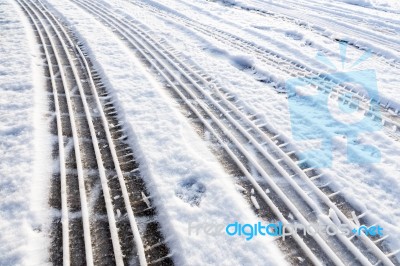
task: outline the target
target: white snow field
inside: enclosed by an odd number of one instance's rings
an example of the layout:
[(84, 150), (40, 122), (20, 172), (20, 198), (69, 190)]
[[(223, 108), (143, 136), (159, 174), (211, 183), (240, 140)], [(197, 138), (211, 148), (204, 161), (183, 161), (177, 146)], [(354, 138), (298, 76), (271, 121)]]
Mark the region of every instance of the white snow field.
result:
[(0, 206), (0, 265), (36, 265), (48, 262), (48, 255), (46, 250), (50, 245), (46, 231), (50, 213), (47, 203), (49, 194), (48, 185), (53, 166), (49, 163), (51, 139), (47, 129), (50, 114), (47, 109), (47, 97), (43, 82), (40, 57), (33, 35), (29, 28), (29, 23), (14, 1), (1, 1), (0, 30), (1, 34), (0, 43), (1, 62), (0, 67), (0, 89), (1, 93), (0, 106), (0, 145), (1, 149), (0, 172), (0, 193), (1, 197)]
[(0, 265), (400, 265), (400, 15), (400, 2), (396, 0), (289, 0), (285, 1), (263, 0), (0, 0)]

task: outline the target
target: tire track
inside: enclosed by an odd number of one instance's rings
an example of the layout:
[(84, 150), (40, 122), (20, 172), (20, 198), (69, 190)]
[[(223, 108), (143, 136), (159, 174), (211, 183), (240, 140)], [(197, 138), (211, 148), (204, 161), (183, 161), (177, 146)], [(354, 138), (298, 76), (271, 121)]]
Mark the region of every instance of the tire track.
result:
[[(164, 19), (171, 19), (189, 28), (196, 30), (208, 38), (213, 38), (225, 45), (229, 46), (245, 53), (255, 55), (258, 60), (263, 64), (263, 68), (268, 67), (269, 73), (274, 73), (274, 75), (263, 74), (267, 83), (277, 82), (278, 86), (276, 88), (279, 92), (285, 89), (283, 83), (276, 80), (276, 75), (284, 79), (297, 78), (305, 82), (320, 91), (330, 94), (340, 100), (351, 109), (356, 109), (364, 111), (364, 116), (374, 121), (382, 123), (386, 135), (396, 141), (400, 140), (400, 111), (398, 107), (398, 103), (387, 100), (384, 102), (379, 99), (372, 99), (367, 95), (339, 79), (303, 64), (303, 63), (280, 54), (267, 48), (263, 47), (237, 36), (190, 19), (185, 17), (162, 11), (146, 3), (128, 1), (131, 3), (148, 10)], [(378, 110), (371, 108), (371, 102), (380, 106)]]
[(171, 254), (161, 233), (155, 210), (152, 206), (138, 168), (133, 152), (129, 146), (122, 124), (119, 120), (115, 105), (87, 57), (61, 24), (40, 1), (28, 1), (20, 0), (18, 2), (31, 21), (47, 62), (48, 84), (52, 91), (50, 98), (54, 103), (55, 118), (52, 122), (52, 131), (57, 137), (58, 145), (52, 152), (61, 170), (55, 172), (52, 181), (50, 205), (55, 211), (51, 234), (53, 244), (51, 248), (50, 261), (56, 265), (97, 265), (154, 264), (173, 265)]
[[(283, 148), (288, 145), (278, 145), (273, 141), (279, 138), (278, 134), (270, 137), (245, 114), (241, 112), (236, 100), (216, 85), (208, 75), (193, 67), (190, 63), (177, 58), (178, 53), (162, 39), (156, 40), (150, 36), (146, 27), (139, 22), (131, 18), (121, 17), (113, 12), (111, 7), (75, 0), (73, 1), (111, 28), (114, 32), (120, 36), (142, 61), (146, 65), (160, 75), (167, 88), (180, 98), (180, 103), (185, 109), (189, 108), (193, 114), (213, 136), (247, 178), (249, 182), (257, 192), (258, 197), (263, 200), (274, 213), (276, 217), (284, 222), (288, 222), (287, 218), (291, 212), (297, 220), (305, 224), (318, 223), (317, 215), (332, 210), (344, 224), (348, 225), (351, 230), (355, 226), (330, 198), (336, 197), (338, 193), (327, 196), (312, 182), (321, 178), (314, 169), (306, 168), (302, 169), (299, 165), (306, 165), (301, 161), (296, 161), (287, 154), (293, 155), (294, 151), (285, 152)], [(293, 236), (294, 240), (311, 262), (319, 264), (323, 261), (338, 265), (355, 260), (364, 265), (378, 264), (383, 262), (388, 265), (394, 265), (388, 256), (393, 258), (393, 254), (386, 254), (367, 237), (363, 235), (349, 238), (339, 236), (333, 240), (317, 234), (314, 238), (303, 238), (297, 235)], [(296, 181), (297, 177), (307, 184), (321, 203), (325, 204), (324, 208), (319, 208), (306, 192)], [(272, 178), (270, 169), (271, 164), (286, 182), (285, 191), (282, 185)], [(265, 191), (265, 183), (271, 189), (276, 197), (269, 197)], [(253, 176), (254, 169), (262, 178), (263, 183)], [(244, 143), (251, 144), (250, 150)], [(266, 143), (272, 151), (265, 148)], [(310, 171), (310, 176), (304, 172)], [(316, 213), (310, 216), (310, 211)], [(273, 154), (278, 157), (272, 158)], [(256, 148), (256, 153), (252, 152)], [(337, 254), (341, 254), (340, 259)]]

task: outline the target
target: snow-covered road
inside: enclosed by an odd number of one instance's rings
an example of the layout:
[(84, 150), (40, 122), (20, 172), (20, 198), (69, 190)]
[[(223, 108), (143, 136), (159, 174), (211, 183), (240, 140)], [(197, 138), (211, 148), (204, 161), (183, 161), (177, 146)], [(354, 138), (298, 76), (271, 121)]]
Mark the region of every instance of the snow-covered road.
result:
[[(297, 265), (400, 265), (400, 192), (400, 4), (397, 0), (283, 1), (261, 0), (188, 1), (180, 0), (16, 0), (0, 0), (0, 89), (2, 97), (0, 103), (0, 265)], [(270, 226), (262, 232), (261, 224)]]

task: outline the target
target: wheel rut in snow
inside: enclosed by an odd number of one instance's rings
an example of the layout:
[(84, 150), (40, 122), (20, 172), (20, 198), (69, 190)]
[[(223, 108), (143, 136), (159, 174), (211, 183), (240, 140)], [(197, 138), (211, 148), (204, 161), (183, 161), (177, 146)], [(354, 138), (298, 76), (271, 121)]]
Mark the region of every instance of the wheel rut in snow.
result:
[(54, 138), (53, 152), (54, 170), (51, 181), (49, 204), (53, 214), (50, 233), (51, 243), (49, 261), (55, 265), (137, 265), (173, 265), (172, 256), (157, 219), (157, 213), (140, 172), (134, 151), (130, 146), (122, 121), (119, 117), (116, 104), (93, 65), (83, 46), (76, 45), (80, 42), (40, 1), (28, 1), (20, 0), (19, 4), (31, 23), (42, 54), (49, 101), (49, 109), (54, 114), (50, 123), (50, 131)]

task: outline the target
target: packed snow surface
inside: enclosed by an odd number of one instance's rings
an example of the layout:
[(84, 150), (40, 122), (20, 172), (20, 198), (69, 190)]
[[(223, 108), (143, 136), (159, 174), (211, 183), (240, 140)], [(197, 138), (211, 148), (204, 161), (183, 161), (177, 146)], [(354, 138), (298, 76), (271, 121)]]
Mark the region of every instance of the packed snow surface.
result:
[[(375, 98), (382, 106), (389, 107), (395, 118), (400, 107), (400, 2), (395, 0), (324, 0), (300, 1), (225, 0), (221, 1), (147, 0), (103, 0), (99, 2), (122, 17), (139, 20), (151, 35), (166, 42), (183, 58), (187, 59), (224, 87), (248, 113), (255, 114), (292, 143), (291, 147), (300, 150), (320, 145), (316, 139), (296, 141), (292, 123), (311, 125), (316, 137), (322, 135), (333, 138), (332, 148), (323, 152), (322, 158), (332, 158), (332, 164), (320, 170), (329, 178), (331, 187), (340, 192), (347, 201), (361, 210), (368, 210), (369, 220), (382, 226), (390, 237), (391, 249), (400, 249), (400, 139), (385, 127), (373, 131), (367, 130), (350, 140), (331, 131), (326, 113), (312, 112), (296, 117), (291, 116), (288, 95), (284, 87), (287, 80), (297, 76), (301, 72), (280, 70), (262, 59), (261, 55), (224, 42), (199, 30), (205, 27), (229, 33), (252, 44), (275, 52), (278, 58), (285, 58), (319, 73), (353, 72), (371, 70), (375, 73), (378, 93)], [(139, 161), (141, 172), (158, 211), (158, 217), (177, 265), (286, 265), (285, 255), (272, 238), (260, 237), (247, 241), (243, 238), (221, 235), (191, 234), (190, 225), (227, 224), (237, 221), (250, 224), (259, 220), (255, 210), (261, 209), (258, 200), (250, 193), (247, 202), (243, 195), (247, 191), (236, 182), (243, 177), (234, 176), (225, 169), (208, 141), (207, 133), (199, 133), (163, 85), (114, 31), (72, 1), (44, 0), (45, 4), (58, 16), (81, 41), (96, 68), (115, 100), (120, 118), (129, 134), (129, 139)], [(54, 167), (50, 152), (52, 143), (48, 128), (48, 110), (43, 65), (30, 23), (16, 2), (11, 0), (0, 0), (0, 244), (0, 265), (38, 265), (46, 262), (50, 243), (47, 235), (50, 212), (47, 205), (49, 182)], [(348, 144), (364, 143), (376, 147), (367, 155), (379, 159), (373, 163), (359, 164), (348, 162)], [(346, 116), (337, 108), (331, 116), (346, 120)]]

